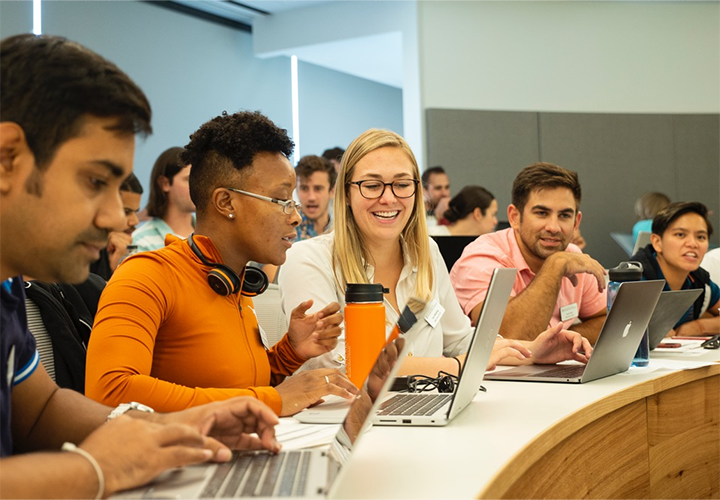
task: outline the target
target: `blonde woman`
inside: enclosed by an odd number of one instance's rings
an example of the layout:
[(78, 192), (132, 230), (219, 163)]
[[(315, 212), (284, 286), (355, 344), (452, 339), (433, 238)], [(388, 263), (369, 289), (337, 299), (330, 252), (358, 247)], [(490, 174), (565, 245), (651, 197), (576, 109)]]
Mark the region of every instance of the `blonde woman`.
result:
[[(289, 250), (279, 278), (284, 311), (288, 315), (297, 304), (311, 297), (316, 305), (336, 301), (344, 307), (344, 291), (347, 283), (381, 283), (390, 291), (385, 296), (386, 324), (388, 332), (397, 321), (399, 313), (412, 296), (429, 302), (427, 307), (445, 310), (440, 319), (434, 326), (423, 320), (417, 328), (410, 349), (411, 355), (404, 362), (400, 373), (423, 373), (435, 376), (438, 370), (457, 374), (458, 364), (454, 357), (463, 363), (472, 330), (469, 318), (463, 314), (450, 283), (447, 271), (437, 246), (428, 236), (423, 201), (419, 188), (420, 172), (413, 153), (402, 137), (390, 131), (371, 129), (357, 137), (342, 156), (334, 204), (335, 224), (332, 233), (297, 243)], [(581, 352), (589, 353), (593, 350), (584, 338), (572, 332), (553, 330), (542, 333), (532, 344), (498, 339), (489, 366), (512, 360), (513, 364), (530, 361), (549, 363), (567, 359), (587, 360)], [(311, 367), (344, 367), (344, 343), (341, 339), (335, 351), (311, 360)]]

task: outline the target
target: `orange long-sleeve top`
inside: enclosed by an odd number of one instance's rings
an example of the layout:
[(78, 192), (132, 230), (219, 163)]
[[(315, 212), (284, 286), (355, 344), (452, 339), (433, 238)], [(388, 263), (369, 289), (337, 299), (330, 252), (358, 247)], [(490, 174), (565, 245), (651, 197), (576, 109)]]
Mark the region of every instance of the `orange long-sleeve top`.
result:
[[(306, 361), (296, 353), (285, 336), (267, 352), (263, 346), (251, 298), (238, 294), (222, 296), (215, 293), (206, 280), (211, 268), (202, 263), (185, 241), (168, 234), (166, 247), (157, 251), (140, 253), (128, 258), (116, 270), (101, 296), (88, 348), (86, 370), (86, 396), (110, 406), (135, 400), (165, 413), (236, 396), (253, 396), (266, 403), (279, 415), (282, 407), (280, 396), (274, 387)], [(222, 258), (210, 239), (196, 234), (194, 241), (209, 261), (222, 262)]]

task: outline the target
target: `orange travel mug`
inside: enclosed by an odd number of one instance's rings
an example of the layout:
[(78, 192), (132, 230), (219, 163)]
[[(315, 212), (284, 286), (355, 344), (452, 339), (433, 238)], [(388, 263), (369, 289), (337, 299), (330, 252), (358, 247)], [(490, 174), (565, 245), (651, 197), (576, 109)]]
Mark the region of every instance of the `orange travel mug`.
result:
[(383, 302), (383, 288), (381, 284), (347, 283), (345, 296), (346, 304), (344, 311), (346, 362), (346, 374), (349, 379), (356, 387), (361, 388), (370, 372), (385, 343), (385, 308)]

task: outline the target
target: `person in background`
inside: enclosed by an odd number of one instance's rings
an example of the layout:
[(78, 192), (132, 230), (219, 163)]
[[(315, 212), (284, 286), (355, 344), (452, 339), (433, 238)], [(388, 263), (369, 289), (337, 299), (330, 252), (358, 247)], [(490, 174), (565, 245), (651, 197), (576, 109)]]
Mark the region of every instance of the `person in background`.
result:
[(698, 202), (676, 202), (667, 206), (654, 217), (652, 224), (651, 244), (639, 250), (631, 259), (643, 264), (643, 279), (666, 279), (665, 290), (701, 289), (703, 292), (676, 325), (671, 335), (691, 336), (712, 335), (720, 333), (720, 318), (718, 310), (720, 303), (720, 289), (701, 264), (708, 250), (709, 240), (713, 230), (709, 220), (706, 206)]
[(340, 166), (341, 161), (345, 150), (339, 147), (336, 147), (327, 149), (323, 152), (322, 157), (328, 160), (333, 166), (337, 172)]
[(135, 175), (131, 174), (123, 183), (120, 188), (120, 194), (123, 202), (123, 206), (127, 224), (123, 231), (114, 231), (110, 233), (109, 238), (108, 246), (101, 252), (100, 259), (91, 265), (90, 272), (101, 277), (106, 281), (108, 281), (119, 264), (128, 254), (128, 246), (133, 243), (132, 235), (139, 221), (137, 215), (140, 205), (143, 189), (139, 181)]
[(434, 166), (424, 171), (422, 175), (422, 187), (426, 216), (429, 226), (438, 224), (434, 214), (435, 208), (441, 199), (450, 197), (450, 183), (447, 174), (442, 166)]
[(226, 461), (232, 456), (227, 446), (239, 449), (265, 448), (276, 452), (280, 448), (273, 437), (276, 418), (268, 407), (253, 398), (240, 398), (170, 414), (155, 413), (149, 408), (127, 401), (114, 409), (96, 403), (74, 391), (57, 387), (40, 362), (35, 342), (28, 330), (22, 274), (48, 282), (80, 283), (88, 277), (90, 263), (98, 259), (111, 231), (120, 231), (126, 226), (119, 186), (132, 170), (136, 133), (150, 134), (151, 109), (143, 92), (118, 67), (83, 46), (59, 37), (24, 34), (4, 39), (0, 44), (0, 275), (0, 498), (105, 498), (121, 490), (146, 484), (165, 470), (207, 460)]
[(535, 163), (523, 169), (515, 178), (512, 190), (512, 204), (507, 208), (510, 228), (481, 236), (465, 247), (463, 254), (451, 270), (450, 277), (461, 306), (474, 322), (478, 319), (494, 268), (517, 268), (518, 274), (501, 328), (500, 334), (508, 338), (533, 339), (539, 330), (562, 323), (564, 327), (578, 332), (594, 343), (604, 322), (607, 308), (605, 270), (601, 264), (582, 252), (570, 242), (580, 225), (582, 214), (579, 210), (581, 199), (581, 187), (576, 173), (549, 163)]
[(659, 212), (669, 205), (671, 201), (667, 195), (657, 192), (647, 192), (636, 200), (635, 207), (636, 222), (633, 227), (632, 231), (633, 241), (634, 245), (637, 239), (640, 232), (651, 232), (653, 219)]
[[(297, 196), (302, 208), (300, 214), (303, 221), (296, 227), (297, 239), (302, 240), (317, 236), (331, 230), (332, 226), (332, 215), (331, 208), (337, 172), (329, 160), (313, 155), (308, 155), (301, 158), (295, 169), (297, 180)], [(258, 264), (266, 274), (270, 282), (274, 282), (279, 268), (271, 264)]]
[(297, 180), (297, 193), (302, 209), (302, 221), (296, 229), (298, 240), (308, 239), (330, 231), (332, 227), (332, 219), (329, 208), (333, 199), (337, 174), (336, 170), (330, 162), (324, 158), (312, 155), (301, 157), (295, 169)]
[(438, 225), (428, 229), (430, 235), (437, 236), (478, 236), (494, 231), (497, 221), (498, 205), (494, 195), (481, 186), (466, 186), (454, 197), (450, 200), (449, 205), (443, 216), (449, 223), (449, 225)]
[(230, 115), (223, 114), (202, 125), (191, 137), (182, 159), (191, 165), (190, 193), (197, 208), (197, 231), (186, 240), (169, 234), (166, 246), (153, 252), (142, 252), (127, 258), (107, 285), (100, 302), (87, 354), (86, 395), (110, 405), (129, 398), (166, 412), (238, 396), (252, 396), (269, 405), (279, 415), (292, 415), (329, 394), (351, 398), (352, 383), (336, 370), (307, 371), (290, 377), (307, 359), (329, 352), (337, 343), (342, 315), (337, 304), (325, 303), (316, 314), (305, 315), (313, 301), (305, 301), (292, 312), (287, 334), (272, 347), (259, 327), (251, 296), (262, 292), (262, 281), (245, 267), (251, 261), (280, 265), (296, 237), (295, 228), (300, 220), (292, 196), (297, 180), (288, 159), (294, 146), (286, 131), (258, 112), (241, 112)]
[[(403, 138), (391, 131), (370, 129), (355, 139), (343, 157), (335, 200), (335, 227), (333, 232), (297, 243), (290, 250), (279, 281), (285, 315), (292, 318), (292, 311), (308, 294), (318, 305), (332, 300), (344, 305), (344, 293), (347, 283), (380, 283), (389, 290), (384, 299), (387, 334), (397, 322), (400, 312), (412, 297), (428, 302), (425, 312), (437, 320), (419, 321), (411, 339), (410, 355), (403, 362), (400, 373), (436, 375), (439, 370), (458, 374), (458, 364), (463, 364), (473, 329), (467, 316), (463, 314), (449, 282), (447, 270), (436, 244), (427, 234), (423, 198), (419, 194), (419, 170), (413, 152)], [(533, 342), (526, 343), (497, 338), (489, 365), (490, 369), (497, 363), (552, 363), (567, 359), (587, 360), (580, 352), (591, 353), (590, 344), (578, 334), (558, 328), (541, 333)], [(343, 369), (346, 362), (343, 340), (333, 351), (310, 360), (305, 367), (323, 366)]]
[(139, 252), (159, 249), (165, 246), (165, 238), (167, 234), (186, 237), (193, 232), (195, 206), (190, 196), (189, 189), (190, 165), (184, 165), (180, 159), (183, 148), (175, 147), (168, 149), (161, 154), (156, 161), (151, 172), (149, 201), (146, 210), (150, 219), (135, 230), (132, 235), (133, 241)]

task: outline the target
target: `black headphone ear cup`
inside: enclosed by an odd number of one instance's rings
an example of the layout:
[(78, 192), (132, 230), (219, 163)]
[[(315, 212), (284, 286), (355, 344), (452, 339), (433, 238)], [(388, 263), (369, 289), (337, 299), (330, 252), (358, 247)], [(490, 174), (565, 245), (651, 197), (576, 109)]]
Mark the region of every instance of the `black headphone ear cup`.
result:
[(217, 265), (217, 267), (209, 272), (207, 280), (213, 290), (220, 295), (225, 296), (236, 293), (239, 288), (239, 279), (233, 271), (225, 266), (221, 265)]
[(260, 269), (253, 266), (246, 266), (242, 286), (242, 295), (252, 297), (259, 295), (266, 291), (269, 285), (269, 281), (266, 274)]

